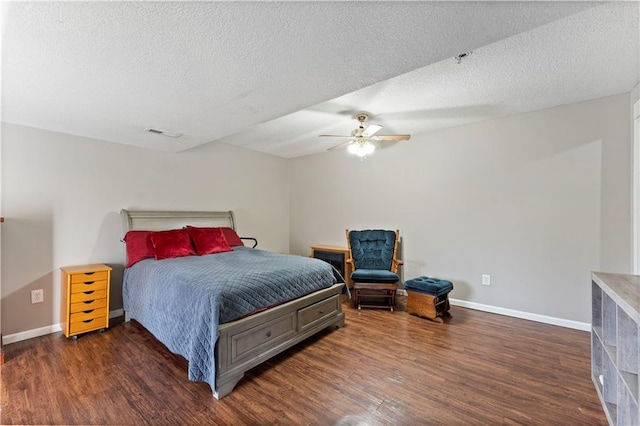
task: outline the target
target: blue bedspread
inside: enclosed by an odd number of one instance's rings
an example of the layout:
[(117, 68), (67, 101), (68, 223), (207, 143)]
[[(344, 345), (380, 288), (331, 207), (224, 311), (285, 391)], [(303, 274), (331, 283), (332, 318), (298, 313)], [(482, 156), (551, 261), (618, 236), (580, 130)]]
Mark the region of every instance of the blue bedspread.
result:
[(162, 260), (146, 259), (125, 270), (123, 285), (123, 309), (139, 322), (171, 351), (186, 358), (189, 364), (188, 377), (194, 381), (206, 381), (215, 392), (215, 357), (214, 347), (218, 337), (218, 325), (243, 317), (258, 310), (286, 302), (343, 281), (332, 266), (320, 260), (298, 256), (283, 255), (245, 247), (235, 247), (234, 251), (203, 256), (192, 256)]

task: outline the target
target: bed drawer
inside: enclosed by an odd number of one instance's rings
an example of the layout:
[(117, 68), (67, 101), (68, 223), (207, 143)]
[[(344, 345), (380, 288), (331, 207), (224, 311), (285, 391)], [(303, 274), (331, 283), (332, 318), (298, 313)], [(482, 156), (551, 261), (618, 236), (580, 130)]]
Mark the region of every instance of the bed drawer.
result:
[(93, 309), (106, 308), (106, 298), (95, 298), (77, 303), (72, 303), (69, 311), (73, 314), (79, 312), (81, 312)]
[(106, 289), (107, 285), (107, 280), (101, 280), (99, 281), (94, 281), (75, 283), (71, 284), (71, 294)]
[(335, 316), (340, 310), (340, 296), (335, 295), (297, 311), (298, 319), (298, 330), (303, 331), (330, 317)]
[(287, 339), (295, 333), (295, 317), (293, 312), (275, 319), (266, 323), (237, 334), (231, 337), (231, 364), (241, 361), (265, 350), (267, 348)]

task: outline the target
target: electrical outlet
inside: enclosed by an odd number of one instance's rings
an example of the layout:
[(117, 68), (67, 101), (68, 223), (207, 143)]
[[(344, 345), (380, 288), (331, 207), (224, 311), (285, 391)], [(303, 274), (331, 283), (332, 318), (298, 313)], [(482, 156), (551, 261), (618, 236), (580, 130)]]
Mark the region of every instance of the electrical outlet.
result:
[(43, 293), (43, 289), (40, 289), (36, 290), (32, 290), (31, 293), (31, 304), (42, 303), (44, 300)]
[(491, 284), (491, 276), (487, 274), (483, 274), (482, 277), (482, 285), (490, 286)]

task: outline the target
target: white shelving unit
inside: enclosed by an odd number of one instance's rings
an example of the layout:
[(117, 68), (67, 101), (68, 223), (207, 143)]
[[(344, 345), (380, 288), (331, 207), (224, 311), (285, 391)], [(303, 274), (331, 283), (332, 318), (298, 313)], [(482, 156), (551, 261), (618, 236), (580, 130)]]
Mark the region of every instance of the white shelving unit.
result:
[(638, 378), (640, 370), (640, 348), (639, 344), (640, 324), (640, 276), (600, 273), (593, 272), (592, 277), (592, 378), (610, 425), (640, 425), (639, 401), (640, 387)]

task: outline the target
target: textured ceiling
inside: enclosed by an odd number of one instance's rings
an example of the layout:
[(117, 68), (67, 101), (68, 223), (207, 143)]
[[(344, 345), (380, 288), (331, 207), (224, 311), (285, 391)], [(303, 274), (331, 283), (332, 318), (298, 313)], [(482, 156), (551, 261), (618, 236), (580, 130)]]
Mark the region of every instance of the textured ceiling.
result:
[[(639, 2), (594, 3), (571, 2), (386, 2), (6, 2), (2, 4), (2, 121), (125, 144), (176, 152), (216, 140), (288, 158), (322, 152), (337, 141), (316, 137), (322, 133), (347, 134), (357, 125), (352, 115), (362, 110), (372, 113), (372, 122), (386, 126), (378, 134), (417, 133), (629, 91), (639, 81)], [(176, 139), (144, 132), (150, 127), (184, 134)], [(452, 57), (471, 49), (475, 52), (459, 64)]]

